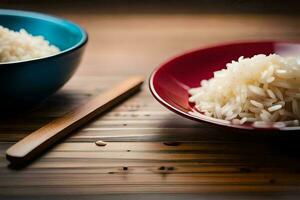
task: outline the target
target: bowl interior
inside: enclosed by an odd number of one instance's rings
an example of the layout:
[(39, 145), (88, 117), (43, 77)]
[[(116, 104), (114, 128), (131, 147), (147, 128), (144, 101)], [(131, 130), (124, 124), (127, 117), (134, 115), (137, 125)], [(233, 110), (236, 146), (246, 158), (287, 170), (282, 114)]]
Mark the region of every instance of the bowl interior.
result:
[(188, 101), (189, 95), (187, 91), (192, 87), (199, 87), (201, 80), (211, 78), (214, 71), (225, 68), (226, 63), (236, 60), (241, 56), (248, 57), (258, 54), (267, 54), (276, 53), (283, 56), (294, 55), (300, 54), (300, 44), (295, 43), (273, 42), (247, 42), (245, 43), (238, 43), (222, 45), (198, 50), (187, 53), (177, 57), (164, 64), (154, 71), (150, 79), (150, 89), (156, 99), (169, 109), (191, 119), (209, 122), (238, 128), (253, 129), (248, 125), (240, 125), (226, 124), (217, 121), (212, 118), (201, 115), (195, 116), (193, 106)]
[(75, 72), (79, 64), (83, 54), (85, 45), (87, 41), (87, 34), (82, 28), (75, 24), (66, 20), (51, 16), (33, 12), (0, 9), (0, 25), (16, 31), (18, 31), (23, 28), (33, 35), (41, 35), (52, 44), (60, 48), (61, 52), (57, 55), (46, 57), (14, 62), (4, 62), (0, 63), (0, 90), (3, 98), (0, 99), (0, 111), (5, 110), (7, 114), (12, 112), (16, 113), (33, 108), (64, 85), (71, 77)]
[(58, 47), (62, 51), (66, 50), (76, 45), (85, 39), (86, 36), (84, 31), (76, 25), (66, 20), (61, 19), (47, 15), (31, 12), (11, 10), (0, 10), (0, 25), (1, 25), (15, 31), (18, 31), (23, 28), (27, 30), (30, 34), (35, 35), (41, 35), (52, 44)]

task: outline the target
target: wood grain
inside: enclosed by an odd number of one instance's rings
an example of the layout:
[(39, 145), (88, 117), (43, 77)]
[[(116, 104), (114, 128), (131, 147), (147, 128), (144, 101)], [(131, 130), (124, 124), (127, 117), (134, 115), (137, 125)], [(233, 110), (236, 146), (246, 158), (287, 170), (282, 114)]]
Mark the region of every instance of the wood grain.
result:
[[(96, 119), (82, 128), (23, 170), (16, 171), (7, 167), (8, 163), (5, 158), (5, 151), (8, 147), (49, 122), (63, 115), (102, 92), (114, 84), (130, 75), (138, 73), (148, 76), (153, 69), (165, 60), (174, 55), (190, 49), (229, 41), (242, 40), (274, 39), (283, 40), (299, 40), (300, 32), (300, 23), (299, 16), (278, 15), (225, 14), (173, 15), (153, 14), (111, 15), (94, 12), (80, 15), (70, 12), (52, 13), (72, 20), (84, 26), (89, 33), (90, 39), (84, 59), (78, 72), (67, 85), (32, 112), (0, 120), (0, 199), (32, 199), (36, 198), (49, 199), (219, 199), (271, 199), (286, 198), (299, 199), (300, 183), (300, 169), (299, 136), (293, 135), (233, 132), (216, 127), (183, 119), (167, 110), (152, 98), (146, 85), (140, 93), (105, 115)], [(94, 142), (98, 140), (106, 141), (107, 145), (103, 147), (96, 146)], [(180, 142), (172, 146), (172, 142)]]
[(102, 93), (95, 97), (91, 100), (79, 106), (65, 115), (57, 119), (52, 121), (39, 129), (35, 131), (23, 139), (15, 144), (7, 150), (6, 155), (7, 159), (15, 165), (19, 165), (23, 164), (29, 160), (33, 159), (45, 150), (73, 131), (77, 129), (81, 126), (88, 122), (95, 117), (108, 111), (114, 106), (131, 96), (139, 90), (144, 80), (143, 77), (134, 76), (123, 81), (116, 86), (109, 88), (106, 92)]

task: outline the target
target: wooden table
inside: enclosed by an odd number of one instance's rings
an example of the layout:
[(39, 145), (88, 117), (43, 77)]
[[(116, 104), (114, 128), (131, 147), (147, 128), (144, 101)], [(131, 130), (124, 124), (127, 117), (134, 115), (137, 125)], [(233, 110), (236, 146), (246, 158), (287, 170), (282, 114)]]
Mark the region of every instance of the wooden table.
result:
[[(283, 40), (300, 40), (300, 17), (279, 15), (203, 14), (194, 15), (132, 14), (128, 15), (122, 14), (112, 15), (108, 14), (84, 13), (80, 15), (70, 12), (52, 12), (58, 15), (72, 20), (82, 25), (88, 31), (90, 38), (85, 56), (79, 70), (67, 85), (31, 113), (24, 113), (19, 116), (0, 120), (0, 199), (60, 199), (216, 199), (245, 199), (249, 198), (264, 199), (300, 199), (300, 163), (299, 136), (293, 135), (252, 133), (248, 134), (231, 132), (204, 124), (187, 120), (172, 113), (156, 102), (150, 94), (146, 82), (142, 92), (76, 132), (43, 155), (26, 168), (21, 170), (13, 170), (7, 167), (8, 163), (5, 158), (5, 150), (11, 145), (51, 120), (58, 117), (84, 102), (92, 96), (98, 94), (120, 80), (132, 74), (141, 74), (147, 76), (158, 65), (173, 55), (191, 49), (224, 42), (240, 40), (274, 39)], [(106, 141), (107, 146), (97, 146), (93, 143), (98, 140)]]

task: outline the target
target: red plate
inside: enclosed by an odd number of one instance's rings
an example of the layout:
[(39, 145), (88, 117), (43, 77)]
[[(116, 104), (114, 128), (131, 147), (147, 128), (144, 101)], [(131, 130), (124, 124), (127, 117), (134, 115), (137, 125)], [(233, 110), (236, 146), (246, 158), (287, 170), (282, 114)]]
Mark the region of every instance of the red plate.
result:
[[(275, 53), (284, 56), (293, 56), (300, 55), (300, 43), (265, 41), (261, 41), (259, 42), (245, 42), (225, 44), (196, 50), (181, 55), (174, 58), (157, 68), (151, 75), (149, 83), (150, 89), (154, 97), (162, 104), (172, 111), (192, 120), (211, 123), (224, 126), (243, 129), (275, 129), (272, 125), (261, 127), (254, 127), (250, 124), (240, 125), (235, 125), (231, 123), (226, 123), (219, 121), (214, 118), (208, 117), (202, 114), (196, 115), (192, 113), (196, 110), (192, 106), (188, 101), (189, 95), (187, 90), (193, 87), (199, 87), (201, 80), (211, 78), (214, 71), (225, 68), (225, 65), (233, 60), (237, 60), (240, 56), (249, 57), (258, 54), (267, 54)], [(298, 127), (288, 127), (280, 128), (280, 130), (292, 130), (299, 129), (299, 125)]]

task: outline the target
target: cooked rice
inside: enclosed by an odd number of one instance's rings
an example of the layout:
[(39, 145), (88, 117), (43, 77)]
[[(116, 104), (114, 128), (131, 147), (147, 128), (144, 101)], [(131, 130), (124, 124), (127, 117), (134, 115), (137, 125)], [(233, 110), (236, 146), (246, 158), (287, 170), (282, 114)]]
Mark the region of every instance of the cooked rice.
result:
[(214, 72), (214, 77), (208, 80), (201, 81), (200, 87), (189, 89), (190, 96), (189, 101), (195, 104), (195, 108), (199, 111), (210, 117), (230, 121), (234, 124), (242, 124), (246, 122), (255, 122), (254, 125), (261, 126), (270, 122), (276, 122), (275, 126), (281, 126), (280, 122), (288, 126), (295, 126), (299, 124), (300, 114), (300, 61), (293, 57), (285, 58), (275, 54), (267, 55), (257, 55), (250, 58), (239, 57), (238, 61), (233, 61), (227, 64), (225, 69)]
[(41, 36), (33, 36), (26, 31), (27, 30), (21, 29), (19, 32), (10, 30), (0, 25), (0, 62), (7, 62), (18, 61), (29, 60), (31, 59), (45, 57), (56, 54), (60, 51), (58, 48), (53, 45), (50, 45), (48, 41)]

